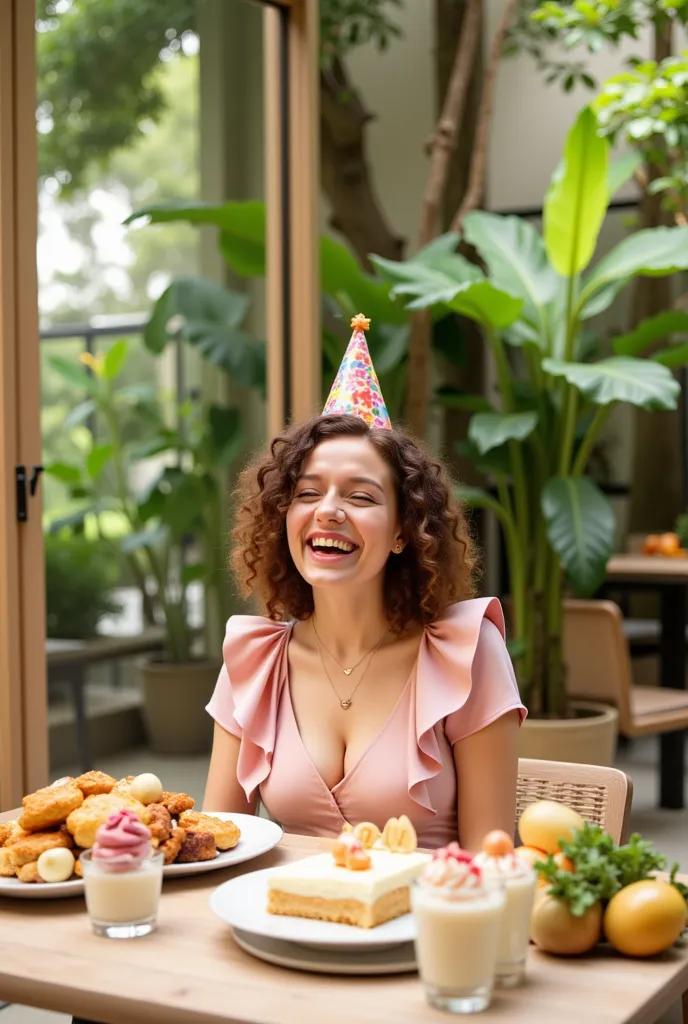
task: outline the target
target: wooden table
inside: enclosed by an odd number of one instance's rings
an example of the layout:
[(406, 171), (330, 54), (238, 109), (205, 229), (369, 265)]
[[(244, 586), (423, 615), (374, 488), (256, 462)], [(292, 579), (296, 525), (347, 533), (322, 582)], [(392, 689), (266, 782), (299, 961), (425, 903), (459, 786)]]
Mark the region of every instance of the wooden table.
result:
[[(659, 593), (661, 602), (660, 673), (660, 686), (676, 689), (684, 689), (686, 685), (686, 658), (688, 654), (686, 639), (686, 627), (688, 607), (688, 558), (674, 558), (636, 554), (619, 554), (611, 557), (606, 569), (605, 590), (620, 588), (630, 590), (653, 590)], [(684, 781), (685, 765), (685, 731), (663, 733), (660, 738), (660, 807), (670, 809), (682, 809), (685, 805)]]
[[(234, 942), (229, 928), (209, 909), (210, 894), (218, 884), (235, 875), (273, 865), (329, 847), (329, 841), (286, 835), (277, 850), (238, 868), (164, 883), (157, 931), (147, 938), (123, 942), (98, 938), (91, 933), (81, 898), (50, 901), (0, 900), (0, 999), (78, 1015), (108, 1024), (214, 1024), (221, 1021), (242, 1024), (401, 1024), (434, 1024), (450, 1018), (428, 1007), (416, 975), (362, 978), (309, 974), (271, 966), (244, 953)], [(527, 984), (518, 990), (496, 993), (492, 1007), (480, 1016), (481, 1024), (581, 1024), (651, 1024), (688, 990), (688, 948), (673, 950), (652, 962), (632, 961), (608, 954), (565, 960), (530, 952)]]

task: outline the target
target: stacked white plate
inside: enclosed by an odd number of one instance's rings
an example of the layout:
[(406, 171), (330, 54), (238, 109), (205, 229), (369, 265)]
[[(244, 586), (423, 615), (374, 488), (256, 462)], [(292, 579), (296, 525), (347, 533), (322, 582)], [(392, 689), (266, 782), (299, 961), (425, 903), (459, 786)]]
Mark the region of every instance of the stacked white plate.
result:
[(224, 883), (212, 893), (210, 903), (212, 910), (232, 928), (235, 940), (247, 952), (261, 959), (282, 966), (321, 973), (354, 974), (386, 974), (416, 971), (414, 950), (415, 924), (412, 916), (408, 914), (372, 929), (364, 929), (342, 924), (267, 914), (267, 879), (270, 869), (248, 873)]

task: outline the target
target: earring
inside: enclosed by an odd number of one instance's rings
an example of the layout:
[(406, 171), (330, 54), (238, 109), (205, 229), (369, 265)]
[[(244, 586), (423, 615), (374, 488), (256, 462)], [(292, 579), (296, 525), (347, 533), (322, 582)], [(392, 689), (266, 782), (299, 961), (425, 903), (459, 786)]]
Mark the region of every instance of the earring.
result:
[(402, 542), (398, 542), (394, 545), (393, 550), (394, 554), (400, 554), (403, 550), (404, 546)]

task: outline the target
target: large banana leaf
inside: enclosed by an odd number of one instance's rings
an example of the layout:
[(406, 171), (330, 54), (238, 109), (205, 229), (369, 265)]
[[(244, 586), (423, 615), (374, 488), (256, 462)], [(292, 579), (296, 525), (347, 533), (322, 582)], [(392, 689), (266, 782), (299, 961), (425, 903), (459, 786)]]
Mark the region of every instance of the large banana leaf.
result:
[(665, 276), (688, 268), (688, 227), (669, 227), (641, 230), (629, 236), (598, 262), (584, 281), (579, 302), (580, 315), (584, 318), (591, 316), (590, 307), (596, 314), (609, 306), (618, 292), (635, 276)]
[(520, 315), (523, 304), (523, 300), (495, 287), (488, 279), (463, 285), (447, 305), (453, 310), (475, 321), (488, 328), (499, 330), (509, 327)]
[(589, 400), (598, 405), (605, 405), (619, 401), (624, 402), (650, 410), (672, 410), (676, 408), (681, 387), (667, 368), (651, 360), (615, 356), (595, 363), (585, 364), (546, 359), (542, 364), (545, 372), (553, 376), (562, 376)]
[(643, 162), (641, 154), (637, 151), (631, 151), (614, 160), (610, 160), (608, 168), (608, 185), (610, 197), (615, 195), (623, 185), (627, 183), (633, 176)]
[(615, 338), (613, 342), (613, 350), (616, 355), (637, 356), (645, 352), (656, 342), (662, 340), (675, 333), (679, 332), (684, 333), (688, 332), (688, 313), (678, 310), (670, 310), (642, 320), (633, 331)]
[(606, 213), (609, 201), (608, 168), (609, 143), (598, 135), (596, 119), (591, 107), (584, 107), (567, 137), (562, 163), (556, 172), (549, 189), (543, 210), (545, 246), (551, 263), (556, 271), (566, 279), (573, 278), (587, 267), (595, 250), (600, 229)]
[(392, 284), (392, 295), (409, 296), (412, 300), (407, 307), (411, 309), (422, 309), (441, 304), (448, 304), (462, 287), (470, 283), (483, 280), (484, 276), (480, 270), (463, 257), (452, 252), (445, 251), (441, 249), (433, 251), (421, 250), (420, 257), (401, 262), (389, 260), (378, 256), (371, 256), (372, 261), (382, 278)]
[(464, 236), (479, 252), (488, 267), (490, 278), (497, 287), (523, 299), (522, 318), (535, 328), (535, 336), (542, 346), (542, 338), (546, 337), (548, 316), (547, 305), (554, 297), (557, 285), (557, 276), (549, 263), (542, 238), (533, 225), (521, 217), (504, 217), (476, 210), (464, 218)]
[(481, 455), (501, 446), (511, 440), (521, 441), (527, 438), (533, 431), (537, 423), (537, 413), (533, 411), (506, 414), (502, 412), (477, 412), (470, 420), (468, 431), (468, 437), (475, 445)]
[(593, 595), (604, 580), (607, 561), (613, 550), (615, 523), (613, 511), (607, 499), (594, 482), (584, 477), (560, 477), (549, 479), (541, 492), (541, 507), (545, 520), (549, 543), (561, 561), (571, 585), (579, 596)]

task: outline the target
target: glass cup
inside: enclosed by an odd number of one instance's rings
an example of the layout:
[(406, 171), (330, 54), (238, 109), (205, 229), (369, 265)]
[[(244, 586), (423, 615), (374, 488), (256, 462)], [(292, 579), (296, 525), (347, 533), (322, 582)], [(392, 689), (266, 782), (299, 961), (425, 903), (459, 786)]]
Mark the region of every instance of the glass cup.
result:
[(505, 904), (502, 921), (496, 972), (496, 986), (504, 988), (514, 987), (523, 981), (525, 974), (525, 967), (529, 943), (532, 911), (536, 892), (538, 876), (535, 871), (525, 865), (523, 874), (503, 877), (505, 891)]
[(86, 905), (93, 932), (100, 936), (119, 939), (136, 938), (149, 934), (155, 929), (160, 894), (162, 886), (163, 852), (155, 851), (132, 870), (116, 871), (106, 862), (92, 859), (92, 850), (85, 850), (80, 857), (84, 880)]
[(416, 923), (415, 945), (419, 973), (428, 1003), (438, 1009), (457, 1014), (467, 1014), (483, 1011), (490, 1005), (500, 944), (501, 926), (506, 898), (504, 885), (496, 881), (479, 890), (453, 891), (449, 899), (443, 889), (424, 884), (417, 879), (411, 886), (412, 908)]

